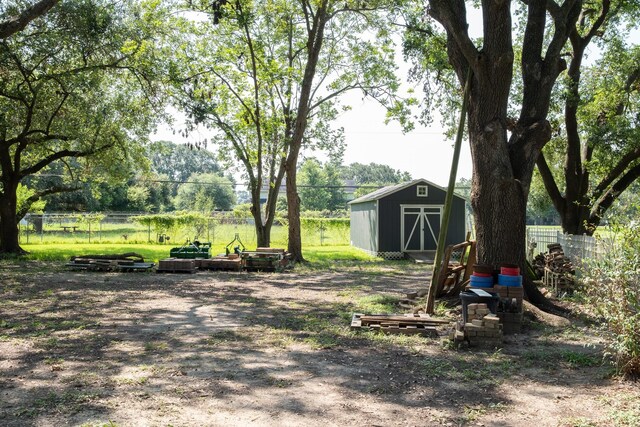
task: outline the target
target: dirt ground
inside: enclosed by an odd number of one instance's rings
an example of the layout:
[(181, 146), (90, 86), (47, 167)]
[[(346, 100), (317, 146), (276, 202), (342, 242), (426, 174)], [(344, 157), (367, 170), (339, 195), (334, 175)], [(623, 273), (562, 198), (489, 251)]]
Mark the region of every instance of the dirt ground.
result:
[(323, 271), (306, 268), (284, 273), (200, 273), (193, 275), (67, 272), (57, 263), (2, 263), (0, 273), (0, 426), (299, 426), (394, 426), (468, 425), (481, 426), (601, 426), (640, 425), (640, 393), (638, 385), (613, 378), (610, 366), (602, 361), (602, 340), (594, 329), (574, 319), (574, 326), (559, 330), (530, 321), (522, 334), (508, 337), (502, 350), (454, 350), (442, 344), (441, 339), (382, 335), (349, 331), (350, 314), (395, 301), (407, 292), (423, 289), (427, 275), (423, 267), (400, 263), (396, 267), (382, 268), (350, 264)]

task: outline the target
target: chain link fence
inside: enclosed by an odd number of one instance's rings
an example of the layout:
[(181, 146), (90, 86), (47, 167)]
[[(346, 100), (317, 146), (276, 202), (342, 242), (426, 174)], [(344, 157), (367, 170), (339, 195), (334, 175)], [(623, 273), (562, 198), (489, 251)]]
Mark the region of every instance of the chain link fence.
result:
[[(213, 247), (220, 250), (237, 237), (248, 248), (256, 247), (257, 241), (254, 218), (238, 218), (227, 212), (216, 213), (210, 216), (199, 216), (197, 223), (189, 223), (162, 228), (149, 224), (145, 225), (139, 220), (144, 216), (150, 216), (146, 213), (111, 212), (99, 213), (79, 213), (58, 212), (41, 214), (29, 214), (19, 224), (20, 244), (87, 243), (149, 243), (179, 246), (189, 241), (197, 240), (211, 242)], [(335, 226), (335, 219), (302, 221), (302, 238), (305, 245), (316, 246), (349, 245), (349, 225)], [(287, 247), (287, 225), (276, 220), (271, 231), (272, 247)]]

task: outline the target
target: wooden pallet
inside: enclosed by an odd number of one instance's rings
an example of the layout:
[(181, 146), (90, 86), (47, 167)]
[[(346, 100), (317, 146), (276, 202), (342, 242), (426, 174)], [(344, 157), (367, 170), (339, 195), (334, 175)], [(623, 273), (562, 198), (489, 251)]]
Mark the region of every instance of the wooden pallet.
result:
[(192, 259), (185, 259), (170, 258), (159, 261), (158, 267), (156, 271), (158, 273), (187, 273), (192, 274), (196, 272), (195, 261)]
[(260, 248), (260, 251), (243, 251), (240, 255), (243, 262), (244, 269), (250, 271), (268, 271), (273, 272), (278, 271), (282, 271), (289, 266), (289, 262), (288, 255), (282, 249)]
[(351, 329), (354, 330), (358, 329), (379, 331), (384, 333), (393, 334), (401, 334), (412, 335), (416, 334), (424, 336), (438, 337), (436, 326), (452, 323), (450, 321), (439, 319), (434, 319), (425, 315), (418, 315), (412, 314), (370, 315), (354, 313), (352, 318)]
[(201, 270), (215, 270), (234, 271), (238, 271), (242, 270), (242, 260), (238, 257), (233, 258), (225, 257), (216, 257), (216, 258), (200, 260), (198, 268)]
[(143, 262), (143, 259), (137, 255), (128, 260), (125, 256), (118, 255), (110, 256), (104, 255), (73, 257), (65, 266), (71, 269), (77, 270), (94, 271), (149, 271), (155, 264), (153, 263)]

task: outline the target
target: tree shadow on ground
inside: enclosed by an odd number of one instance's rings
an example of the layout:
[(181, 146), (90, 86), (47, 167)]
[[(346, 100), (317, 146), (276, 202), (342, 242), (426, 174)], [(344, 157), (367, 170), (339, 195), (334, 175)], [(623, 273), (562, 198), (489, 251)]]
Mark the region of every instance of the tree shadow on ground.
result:
[(1, 308), (0, 349), (7, 350), (0, 366), (0, 419), (3, 425), (25, 426), (61, 422), (80, 425), (89, 420), (117, 420), (125, 425), (138, 421), (198, 425), (187, 416), (190, 411), (205, 414), (212, 410), (231, 412), (240, 405), (249, 418), (256, 417), (262, 423), (305, 418), (319, 424), (328, 413), (341, 423), (363, 419), (385, 422), (422, 417), (465, 423), (473, 417), (468, 408), (501, 408), (512, 404), (508, 395), (503, 395), (503, 384), (518, 376), (544, 384), (584, 385), (581, 369), (603, 369), (591, 362), (598, 349), (586, 349), (576, 343), (564, 343), (561, 352), (542, 334), (529, 337), (528, 352), (519, 346), (501, 351), (455, 351), (442, 348), (439, 341), (414, 337), (389, 337), (350, 331), (348, 325), (353, 306), (350, 293), (338, 298), (338, 293), (355, 289), (358, 293), (397, 292), (397, 288), (416, 290), (416, 277), (356, 274), (352, 272), (302, 275), (291, 274), (223, 273), (189, 276), (75, 273), (52, 272), (27, 275), (3, 289), (4, 303)]

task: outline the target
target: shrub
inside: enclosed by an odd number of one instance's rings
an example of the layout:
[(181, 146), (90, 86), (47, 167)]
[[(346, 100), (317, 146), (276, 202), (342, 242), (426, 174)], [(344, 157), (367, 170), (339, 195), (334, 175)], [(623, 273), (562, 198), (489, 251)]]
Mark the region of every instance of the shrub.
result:
[(619, 374), (634, 376), (640, 376), (640, 224), (632, 223), (626, 227), (618, 227), (614, 230), (616, 238), (612, 240), (611, 246), (604, 256), (597, 260), (590, 262), (584, 272), (584, 280), (585, 290), (589, 299), (597, 313), (603, 321), (603, 325), (610, 338), (607, 352), (612, 358)]

